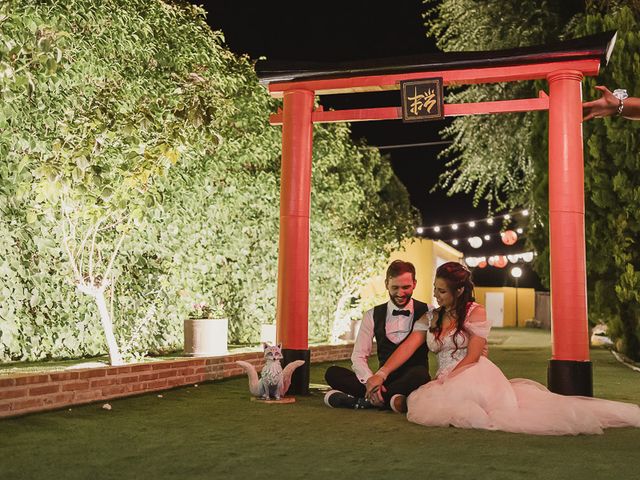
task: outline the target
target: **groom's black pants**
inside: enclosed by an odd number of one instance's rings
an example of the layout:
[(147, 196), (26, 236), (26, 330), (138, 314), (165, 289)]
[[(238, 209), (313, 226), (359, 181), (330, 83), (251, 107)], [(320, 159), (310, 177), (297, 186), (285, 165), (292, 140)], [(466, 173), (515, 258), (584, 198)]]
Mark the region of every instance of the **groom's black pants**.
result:
[[(383, 384), (386, 389), (382, 394), (384, 401), (385, 408), (390, 409), (390, 401), (393, 396), (397, 394), (408, 395), (413, 391), (430, 380), (430, 376), (427, 368), (423, 366), (411, 366), (413, 367), (400, 368), (396, 371), (390, 374), (387, 379)], [(332, 389), (338, 390), (351, 395), (357, 398), (364, 398), (366, 391), (366, 385), (360, 382), (354, 372), (346, 368), (338, 366), (330, 366), (325, 373), (325, 379)]]

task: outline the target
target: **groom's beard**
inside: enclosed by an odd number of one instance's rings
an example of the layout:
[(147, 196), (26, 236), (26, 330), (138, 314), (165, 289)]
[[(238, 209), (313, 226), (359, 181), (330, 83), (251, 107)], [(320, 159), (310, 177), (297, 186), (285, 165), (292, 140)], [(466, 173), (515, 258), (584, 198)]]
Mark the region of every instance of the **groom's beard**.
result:
[(399, 296), (390, 295), (391, 300), (396, 306), (400, 307), (404, 307), (408, 304), (412, 297), (412, 293), (407, 295)]

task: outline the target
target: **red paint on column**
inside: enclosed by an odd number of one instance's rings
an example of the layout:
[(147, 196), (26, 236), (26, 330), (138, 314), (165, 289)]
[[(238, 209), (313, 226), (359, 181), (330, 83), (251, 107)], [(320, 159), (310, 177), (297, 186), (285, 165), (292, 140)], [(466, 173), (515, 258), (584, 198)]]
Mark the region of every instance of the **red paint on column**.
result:
[(547, 75), (550, 90), (549, 99), (549, 218), (552, 322), (553, 335), (552, 348), (552, 359), (557, 360), (589, 361), (589, 345), (587, 311), (585, 235), (584, 230), (584, 180), (582, 118), (581, 71), (561, 70)]
[(284, 93), (282, 147), (280, 224), (277, 303), (277, 337), (285, 349), (308, 350), (309, 251), (309, 231), (312, 153), (312, 114), (314, 98), (314, 92), (307, 90), (292, 90)]

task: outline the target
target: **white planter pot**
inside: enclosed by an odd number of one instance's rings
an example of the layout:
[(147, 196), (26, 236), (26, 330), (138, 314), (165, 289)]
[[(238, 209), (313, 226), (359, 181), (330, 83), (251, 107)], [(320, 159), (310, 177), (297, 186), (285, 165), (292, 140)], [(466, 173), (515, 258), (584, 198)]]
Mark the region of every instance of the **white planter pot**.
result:
[(184, 351), (186, 355), (197, 356), (216, 356), (228, 354), (227, 346), (228, 334), (228, 321), (225, 317), (224, 319), (186, 319), (184, 322)]

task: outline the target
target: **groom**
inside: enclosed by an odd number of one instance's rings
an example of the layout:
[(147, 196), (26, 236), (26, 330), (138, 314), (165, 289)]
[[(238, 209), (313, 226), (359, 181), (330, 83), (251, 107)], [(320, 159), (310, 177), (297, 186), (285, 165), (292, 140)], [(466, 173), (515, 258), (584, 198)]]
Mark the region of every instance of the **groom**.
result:
[(353, 371), (339, 366), (331, 366), (326, 370), (325, 379), (332, 389), (324, 397), (325, 404), (333, 408), (352, 408), (356, 409), (377, 407), (401, 411), (401, 400), (415, 389), (429, 381), (427, 349), (426, 342), (401, 367), (388, 376), (379, 392), (369, 399), (365, 398), (367, 381), (373, 374), (366, 362), (372, 351), (372, 341), (376, 338), (379, 366), (382, 367), (386, 361), (411, 332), (416, 321), (429, 310), (429, 305), (411, 298), (416, 285), (414, 264), (398, 260), (390, 264), (386, 272), (385, 285), (390, 297), (388, 302), (375, 307), (364, 314), (351, 356)]

